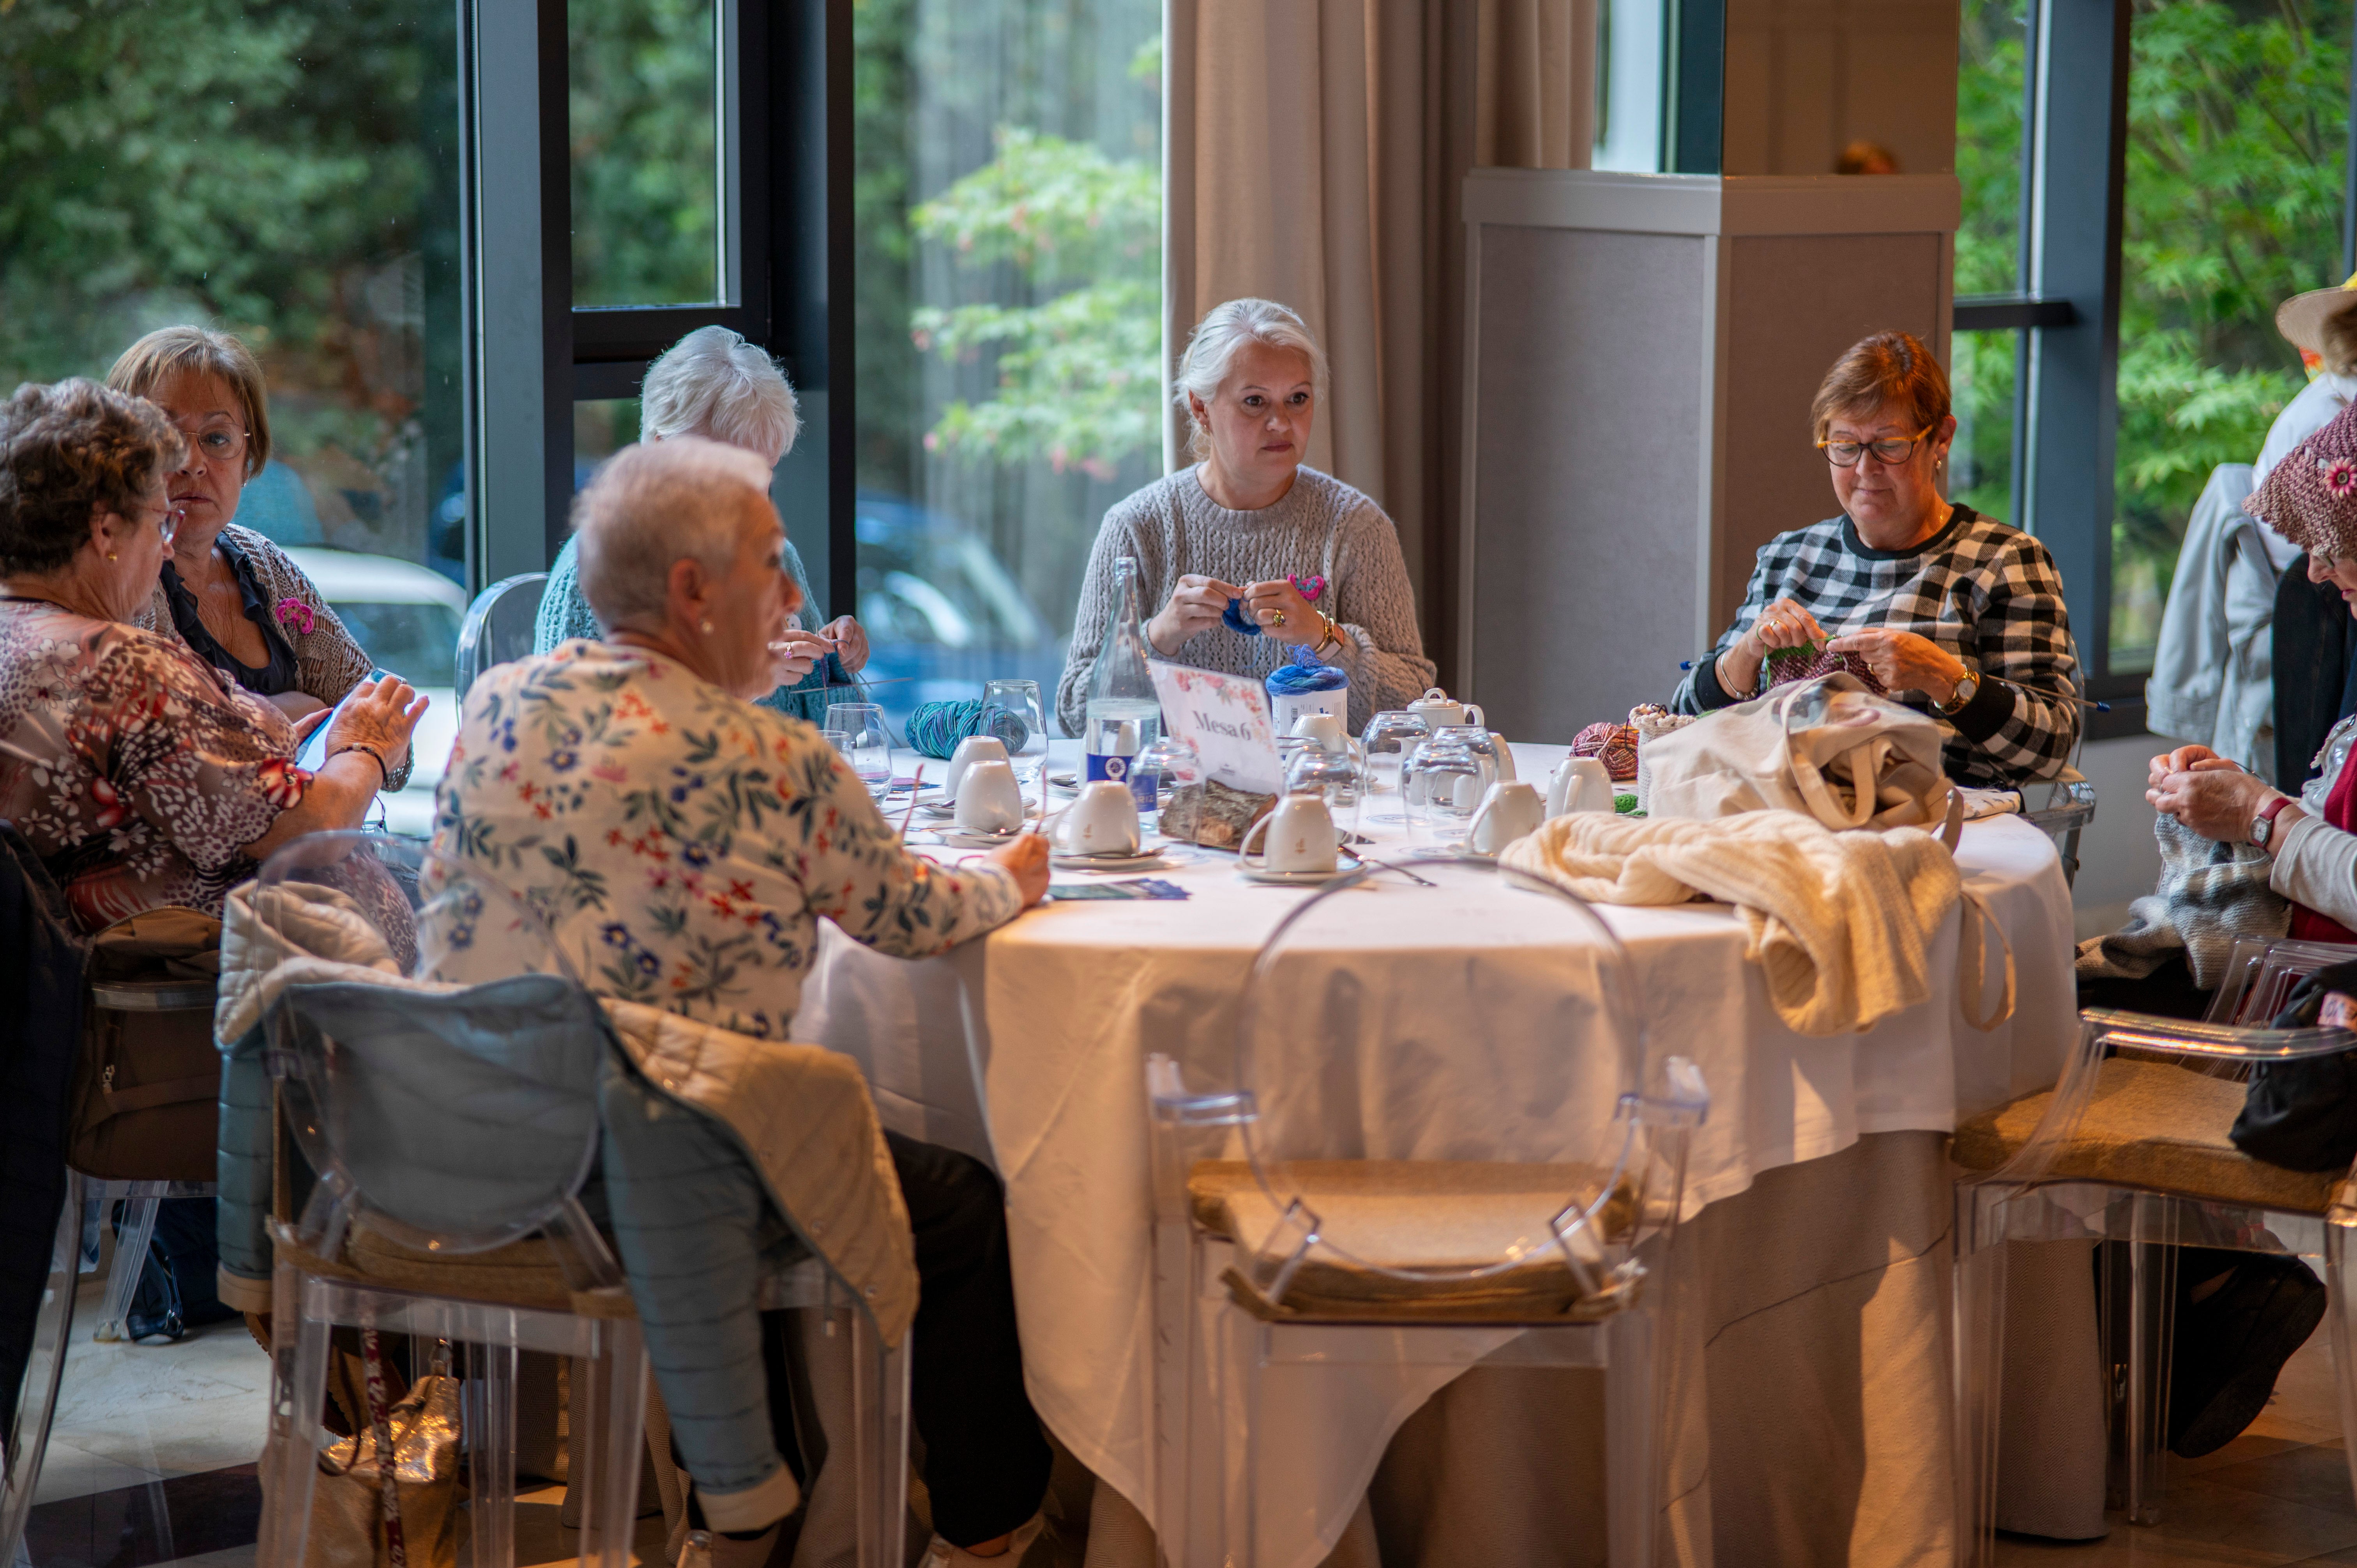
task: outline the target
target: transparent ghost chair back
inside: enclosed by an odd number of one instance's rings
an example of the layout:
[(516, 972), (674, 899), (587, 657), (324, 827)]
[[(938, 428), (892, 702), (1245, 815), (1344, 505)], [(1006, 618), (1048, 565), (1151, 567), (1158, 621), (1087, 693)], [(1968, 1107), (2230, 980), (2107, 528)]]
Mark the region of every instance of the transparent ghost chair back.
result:
[[(1232, 1087), (1253, 1109), (1239, 1129), (1254, 1190), (1232, 1193), (1240, 1279), (1276, 1311), (1339, 1311), (1410, 1294), (1443, 1315), (1555, 1321), (1597, 1318), (1628, 1304), (1647, 1273), (1638, 1252), (1650, 1237), (1674, 1225), (1682, 1190), (1684, 1134), (1707, 1106), (1697, 1073), (1681, 1058), (1649, 1061), (1645, 1019), (1626, 950), (1591, 908), (1564, 890), (1479, 864), (1418, 862), (1415, 880), (1375, 867), (1327, 885), (1281, 921), (1253, 965), (1239, 1006)], [(1475, 929), (1481, 937), (1437, 956), (1452, 931)]]
[(545, 1230), (576, 1289), (618, 1283), (619, 1270), (575, 1201), (598, 1147), (597, 1089), (608, 1044), (601, 1014), (536, 915), (489, 875), (412, 840), (364, 833), (329, 833), (301, 838), (265, 861), (249, 901), (263, 927), (284, 945), (266, 986), (264, 1018), (282, 1106), (304, 1156), (319, 1177), (299, 1227), (320, 1252), (332, 1254), (354, 1218), (402, 1245), (438, 1253), (479, 1253)]

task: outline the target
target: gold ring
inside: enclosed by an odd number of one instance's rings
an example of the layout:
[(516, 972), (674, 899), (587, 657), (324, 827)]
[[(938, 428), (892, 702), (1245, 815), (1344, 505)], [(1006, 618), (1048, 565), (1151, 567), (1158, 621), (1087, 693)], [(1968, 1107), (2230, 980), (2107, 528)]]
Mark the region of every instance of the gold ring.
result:
[(1271, 612), (1273, 625), (1283, 626), (1286, 623), (1286, 617), (1285, 612), (1280, 609)]

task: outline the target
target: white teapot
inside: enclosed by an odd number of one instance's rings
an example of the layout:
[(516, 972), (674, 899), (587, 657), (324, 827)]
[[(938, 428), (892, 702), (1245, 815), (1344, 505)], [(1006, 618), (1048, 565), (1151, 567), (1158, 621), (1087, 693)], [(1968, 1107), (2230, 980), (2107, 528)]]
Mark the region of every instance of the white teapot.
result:
[(1406, 704), (1406, 710), (1421, 716), (1435, 734), (1446, 726), (1471, 725), (1487, 728), (1486, 717), (1479, 704), (1457, 703), (1449, 699), (1441, 688), (1430, 688), (1421, 698)]

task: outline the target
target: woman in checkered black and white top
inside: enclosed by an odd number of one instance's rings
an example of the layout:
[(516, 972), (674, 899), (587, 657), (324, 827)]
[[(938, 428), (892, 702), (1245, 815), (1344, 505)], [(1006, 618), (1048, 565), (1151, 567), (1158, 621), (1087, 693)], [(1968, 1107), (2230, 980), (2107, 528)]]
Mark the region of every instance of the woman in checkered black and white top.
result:
[(1779, 535), (1760, 550), (1744, 604), (1706, 660), (1698, 661), (1674, 698), (1677, 712), (1705, 713), (1759, 694), (1770, 650), (1815, 644), (1860, 657), (1895, 697), (1932, 714), (1948, 733), (1943, 756), (1948, 774), (1963, 785), (2009, 787), (2059, 774), (2080, 736), (2079, 663), (2055, 563), (2039, 540), (1942, 497), (1939, 480), (1955, 429), (1945, 373), (1926, 347), (1910, 334), (1885, 331), (1856, 344), (1829, 371), (1812, 407), (1818, 446), (1827, 456), (1842, 515)]

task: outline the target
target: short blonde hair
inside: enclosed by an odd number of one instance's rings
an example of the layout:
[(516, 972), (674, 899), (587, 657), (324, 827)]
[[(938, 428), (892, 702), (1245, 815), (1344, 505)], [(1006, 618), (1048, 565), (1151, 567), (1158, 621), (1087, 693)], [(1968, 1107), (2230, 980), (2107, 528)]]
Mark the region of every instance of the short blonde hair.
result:
[(265, 379), (261, 365), (250, 348), (233, 334), (191, 324), (155, 329), (136, 341), (120, 356), (107, 373), (106, 385), (116, 391), (153, 401), (164, 384), (181, 375), (211, 375), (228, 383), (239, 403), (246, 429), (244, 478), (251, 479), (268, 463), (271, 448)]
[(664, 615), (671, 568), (681, 559), (694, 559), (715, 575), (727, 573), (737, 550), (747, 494), (769, 507), (769, 467), (756, 455), (741, 447), (694, 435), (626, 446), (602, 466), (572, 504), (581, 591), (603, 628), (659, 626)]
[(1951, 413), (1951, 391), (1945, 372), (1927, 346), (1910, 333), (1886, 330), (1860, 340), (1839, 358), (1823, 381), (1811, 407), (1814, 439), (1824, 440), (1833, 420), (1845, 413), (1870, 412), (1892, 402), (1907, 406), (1918, 429), (1933, 429)]
[(701, 435), (765, 456), (772, 464), (791, 448), (800, 430), (798, 401), (790, 383), (770, 355), (736, 331), (715, 325), (689, 333), (651, 364), (641, 387), (641, 431), (650, 439), (666, 440), (683, 435)]
[(1328, 380), (1328, 361), (1319, 344), (1298, 314), (1281, 303), (1248, 296), (1224, 302), (1210, 310), (1192, 332), (1173, 382), (1175, 404), (1190, 419), (1189, 452), (1200, 459), (1208, 450), (1209, 432), (1193, 415), (1190, 399), (1200, 399), (1208, 406), (1229, 374), (1235, 356), (1248, 340), (1301, 354), (1309, 368), (1313, 385), (1321, 395)]

